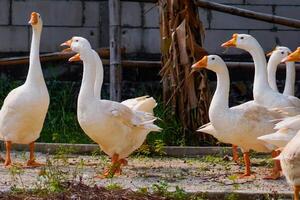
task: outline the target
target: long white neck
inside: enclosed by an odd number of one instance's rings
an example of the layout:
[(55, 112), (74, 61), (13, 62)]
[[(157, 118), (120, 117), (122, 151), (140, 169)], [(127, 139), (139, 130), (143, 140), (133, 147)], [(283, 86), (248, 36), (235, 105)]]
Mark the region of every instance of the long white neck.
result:
[(209, 110), (209, 114), (211, 120), (217, 116), (223, 115), (221, 114), (223, 113), (228, 113), (229, 105), (229, 96), (230, 82), (229, 73), (227, 68), (224, 62), (224, 67), (217, 72), (216, 71), (217, 79), (217, 85), (216, 90), (213, 96)]
[(34, 83), (41, 84), (45, 83), (41, 67), (40, 59), (39, 54), (39, 50), (41, 34), (41, 30), (34, 28), (32, 30), (32, 38), (30, 52), (30, 58), (29, 71), (25, 83)]
[(265, 56), (263, 50), (259, 44), (257, 42), (257, 46), (256, 44), (255, 47), (250, 49), (249, 52), (253, 58), (255, 67), (255, 71), (253, 89), (253, 94), (255, 100), (261, 93), (272, 90), (269, 85), (267, 78), (267, 65)]
[(95, 79), (96, 69), (94, 63), (94, 55), (92, 51), (93, 50), (86, 50), (85, 52), (80, 54), (80, 56), (83, 61), (83, 76), (79, 94), (78, 99), (78, 106), (86, 106), (87, 102), (94, 100), (95, 100), (94, 89)]
[(93, 50), (94, 55), (95, 59), (94, 58), (95, 62), (96, 72), (96, 78), (94, 86), (94, 94), (97, 99), (101, 99), (101, 90), (103, 82), (103, 65), (101, 60), (97, 52)]
[(295, 86), (295, 63), (293, 62), (287, 62), (286, 65), (286, 78), (285, 85), (283, 93), (285, 95), (289, 95), (294, 96)]
[(278, 92), (278, 89), (276, 81), (276, 75), (277, 67), (280, 62), (280, 60), (278, 63), (278, 59), (274, 56), (271, 56), (268, 62), (267, 70), (268, 72), (268, 81), (270, 86), (273, 90)]

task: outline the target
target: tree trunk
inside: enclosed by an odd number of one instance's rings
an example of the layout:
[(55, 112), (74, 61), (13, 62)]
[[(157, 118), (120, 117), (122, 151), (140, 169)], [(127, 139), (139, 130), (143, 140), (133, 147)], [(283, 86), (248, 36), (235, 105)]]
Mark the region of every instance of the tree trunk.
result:
[(208, 90), (207, 77), (205, 71), (202, 71), (198, 73), (191, 74), (191, 65), (208, 53), (202, 48), (202, 41), (204, 34), (204, 29), (199, 17), (197, 7), (195, 4), (194, 0), (159, 0), (160, 20), (161, 49), (162, 55), (162, 67), (161, 74), (163, 81), (163, 97), (165, 105), (171, 106), (174, 112), (179, 118), (184, 128), (185, 140), (195, 145), (195, 144), (204, 143), (212, 138), (206, 135), (194, 132), (201, 125), (209, 121), (208, 114), (209, 103), (210, 99)]

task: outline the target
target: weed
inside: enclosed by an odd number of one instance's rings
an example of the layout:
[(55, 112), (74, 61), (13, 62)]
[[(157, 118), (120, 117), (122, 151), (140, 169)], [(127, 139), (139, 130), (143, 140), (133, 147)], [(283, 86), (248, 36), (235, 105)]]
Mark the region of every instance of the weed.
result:
[(119, 190), (123, 188), (122, 186), (116, 183), (111, 183), (107, 185), (106, 188), (106, 189), (111, 190)]
[(231, 193), (224, 198), (227, 200), (239, 200), (240, 199), (238, 194), (232, 193)]

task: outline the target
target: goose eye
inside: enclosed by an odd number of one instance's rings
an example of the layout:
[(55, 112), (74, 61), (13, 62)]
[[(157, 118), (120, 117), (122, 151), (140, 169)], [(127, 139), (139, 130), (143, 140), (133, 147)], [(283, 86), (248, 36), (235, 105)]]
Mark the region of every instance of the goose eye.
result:
[(284, 54), (284, 52), (281, 52), (281, 54)]
[(214, 56), (212, 59), (213, 60), (215, 60)]
[(244, 39), (244, 37), (239, 38), (242, 39)]
[(78, 42), (78, 40), (75, 40), (75, 42)]

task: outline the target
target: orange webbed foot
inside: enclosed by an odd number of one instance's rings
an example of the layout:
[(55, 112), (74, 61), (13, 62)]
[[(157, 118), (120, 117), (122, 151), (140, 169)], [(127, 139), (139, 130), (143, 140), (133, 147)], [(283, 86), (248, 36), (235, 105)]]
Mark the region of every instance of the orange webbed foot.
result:
[(263, 179), (268, 180), (276, 180), (280, 178), (281, 176), (281, 175), (280, 171), (275, 171), (277, 172), (272, 172), (270, 175), (263, 177)]
[(29, 160), (26, 165), (26, 167), (33, 168), (37, 167), (46, 166), (44, 165), (46, 164), (37, 162), (34, 160)]
[(253, 174), (249, 173), (242, 173), (244, 174), (240, 174), (238, 175), (239, 179), (253, 179), (257, 177)]

